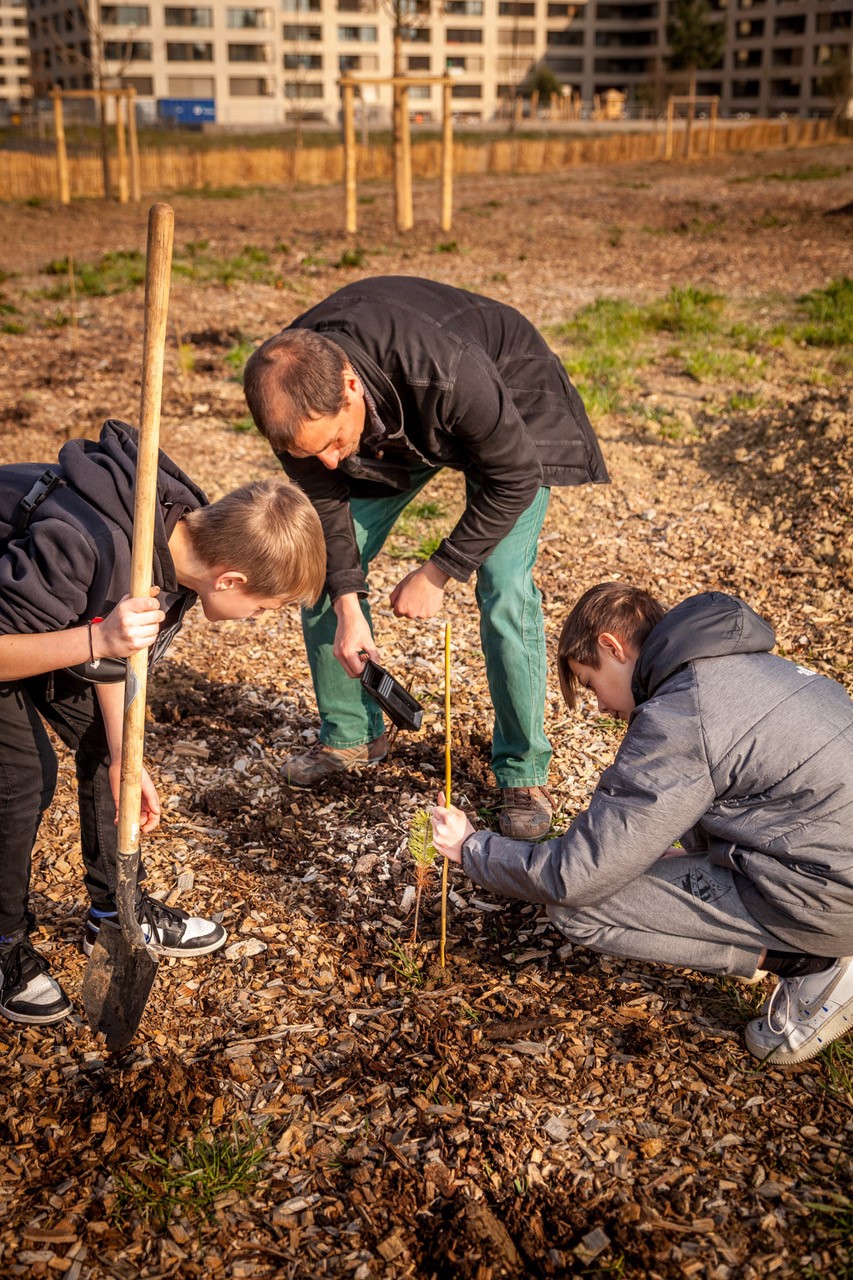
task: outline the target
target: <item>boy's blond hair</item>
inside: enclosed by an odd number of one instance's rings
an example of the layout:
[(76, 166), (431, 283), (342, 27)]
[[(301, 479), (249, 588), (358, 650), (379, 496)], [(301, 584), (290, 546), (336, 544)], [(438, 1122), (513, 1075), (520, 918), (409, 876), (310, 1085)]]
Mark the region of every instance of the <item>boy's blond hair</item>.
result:
[(638, 652), (653, 628), (666, 612), (664, 606), (647, 592), (624, 583), (607, 582), (589, 589), (578, 601), (564, 623), (558, 645), (558, 673), (562, 694), (567, 705), (574, 710), (577, 702), (578, 682), (569, 665), (570, 660), (597, 670), (600, 664), (597, 642), (600, 634), (609, 633)]
[(323, 591), (326, 569), (325, 542), (319, 517), (306, 495), (294, 484), (282, 477), (251, 481), (215, 502), (189, 513), (185, 520), (194, 552), (210, 569), (228, 569), (244, 573), (247, 579), (245, 591), (259, 597), (282, 597), (312, 606)]

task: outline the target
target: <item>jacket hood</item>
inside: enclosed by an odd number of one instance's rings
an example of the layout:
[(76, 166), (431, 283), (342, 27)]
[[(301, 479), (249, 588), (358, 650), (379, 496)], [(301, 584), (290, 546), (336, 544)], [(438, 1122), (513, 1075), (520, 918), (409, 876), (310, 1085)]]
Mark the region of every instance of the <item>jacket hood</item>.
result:
[(738, 654), (769, 652), (775, 645), (775, 635), (772, 628), (740, 598), (718, 592), (707, 592), (688, 598), (668, 612), (652, 630), (643, 646), (635, 667), (632, 683), (632, 692), (637, 706), (649, 699), (666, 679), (684, 665), (694, 660)]
[[(76, 439), (68, 442), (59, 453), (62, 475), (67, 484), (84, 498), (89, 507), (120, 528), (131, 543), (133, 533), (134, 487), (136, 474), (138, 431), (117, 419), (104, 422), (98, 441)], [(166, 591), (176, 591), (178, 587), (167, 541), (179, 515), (207, 504), (207, 496), (160, 450), (158, 458), (158, 496), (154, 540), (153, 581), (161, 583)], [(168, 517), (170, 511), (176, 512), (174, 519)]]

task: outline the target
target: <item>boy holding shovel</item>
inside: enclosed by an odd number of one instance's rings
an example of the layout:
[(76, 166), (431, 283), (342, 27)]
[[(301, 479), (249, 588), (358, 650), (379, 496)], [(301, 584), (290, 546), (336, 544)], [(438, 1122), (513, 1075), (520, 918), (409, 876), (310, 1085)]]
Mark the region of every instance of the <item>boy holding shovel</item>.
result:
[(739, 599), (715, 591), (689, 598), (668, 612), (647, 593), (620, 583), (604, 583), (585, 593), (564, 624), (557, 653), (563, 698), (574, 708), (579, 686), (593, 690), (601, 712), (629, 721), (624, 741), (584, 811), (561, 838), (537, 844), (511, 841), (487, 831), (476, 832), (459, 809), (436, 808), (433, 819), (436, 847), (482, 886), (515, 898), (546, 905), (550, 918), (570, 941), (607, 954), (752, 978), (763, 969), (780, 979), (762, 1014), (746, 1028), (746, 1044), (756, 1056), (784, 1066), (806, 1061), (853, 1027), (853, 702), (839, 684), (769, 652), (776, 642), (770, 626)]
[[(83, 945), (89, 955), (103, 918), (115, 918), (115, 815), (119, 784), (125, 657), (149, 648), (151, 666), (160, 660), (196, 599), (210, 621), (251, 618), (295, 600), (314, 603), (322, 588), (326, 571), (322, 532), (315, 510), (297, 487), (277, 480), (253, 481), (214, 503), (162, 452), (159, 456), (154, 552), (154, 594), (147, 598), (125, 598), (130, 569), (137, 448), (134, 428), (109, 420), (98, 441), (74, 440), (63, 447), (57, 464), (16, 464), (0, 467), (0, 1014), (17, 1023), (48, 1024), (66, 1017), (72, 1005), (28, 937), (36, 921), (29, 908), (31, 856), (41, 818), (53, 797), (57, 763), (42, 721), (46, 722), (75, 754), (85, 883), (91, 902)], [(220, 924), (166, 906), (139, 890), (136, 913), (147, 942), (162, 954), (180, 957), (208, 954), (222, 946), (226, 935)], [(151, 832), (159, 823), (160, 807), (152, 780), (143, 771), (141, 832)]]

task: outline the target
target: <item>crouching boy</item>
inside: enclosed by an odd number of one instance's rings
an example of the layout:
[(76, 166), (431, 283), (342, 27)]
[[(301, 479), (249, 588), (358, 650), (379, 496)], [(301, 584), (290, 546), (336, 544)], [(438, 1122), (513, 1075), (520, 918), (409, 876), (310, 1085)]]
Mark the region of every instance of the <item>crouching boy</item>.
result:
[(779, 983), (762, 1012), (746, 1029), (746, 1043), (754, 1055), (784, 1066), (806, 1061), (853, 1026), (853, 702), (839, 684), (773, 654), (773, 630), (741, 600), (715, 591), (689, 598), (668, 612), (647, 593), (619, 583), (604, 583), (582, 596), (564, 625), (558, 651), (560, 684), (568, 706), (575, 707), (580, 686), (594, 691), (601, 712), (629, 722), (614, 764), (603, 773), (590, 802), (563, 837), (538, 844), (511, 841), (488, 831), (475, 832), (460, 809), (439, 807), (432, 812), (436, 847), (481, 885), (498, 893), (547, 906), (549, 916), (567, 938), (601, 953), (750, 978), (762, 969), (777, 975)]
[[(147, 647), (152, 667), (162, 656), (197, 598), (210, 621), (252, 618), (293, 600), (314, 603), (326, 576), (322, 529), (312, 506), (298, 488), (280, 479), (251, 482), (210, 505), (202, 491), (162, 452), (159, 461), (152, 597), (128, 598), (137, 449), (135, 430), (119, 422), (106, 422), (98, 442), (74, 440), (62, 447), (57, 464), (14, 464), (0, 467), (0, 1014), (17, 1023), (50, 1024), (67, 1016), (72, 1005), (28, 937), (36, 921), (28, 906), (32, 852), (40, 822), (56, 788), (57, 763), (44, 725), (49, 725), (75, 756), (85, 885), (91, 902), (82, 945), (90, 953), (103, 918), (115, 916), (116, 809), (120, 768), (125, 658)], [(208, 954), (222, 946), (226, 935), (220, 924), (166, 906), (139, 889), (136, 910), (147, 942), (162, 954), (179, 957)], [(161, 809), (150, 777), (143, 773), (141, 831), (153, 831)]]

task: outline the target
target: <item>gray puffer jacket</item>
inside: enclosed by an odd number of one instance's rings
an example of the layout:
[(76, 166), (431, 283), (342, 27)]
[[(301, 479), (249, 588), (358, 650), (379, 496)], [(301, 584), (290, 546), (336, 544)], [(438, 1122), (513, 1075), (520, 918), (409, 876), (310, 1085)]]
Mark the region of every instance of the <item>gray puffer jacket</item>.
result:
[(714, 862), (734, 868), (737, 887), (750, 913), (780, 939), (804, 951), (836, 956), (853, 954), (853, 702), (840, 684), (769, 652), (776, 640), (770, 627), (740, 599), (716, 592), (694, 596), (667, 613), (646, 639), (635, 669), (633, 685), (636, 707), (613, 765), (604, 772), (588, 806), (563, 837), (536, 845), (510, 841), (489, 832), (478, 832), (465, 842), (462, 866), (475, 882), (506, 896), (572, 909), (597, 904), (648, 870), (678, 837), (690, 851), (707, 850)]

